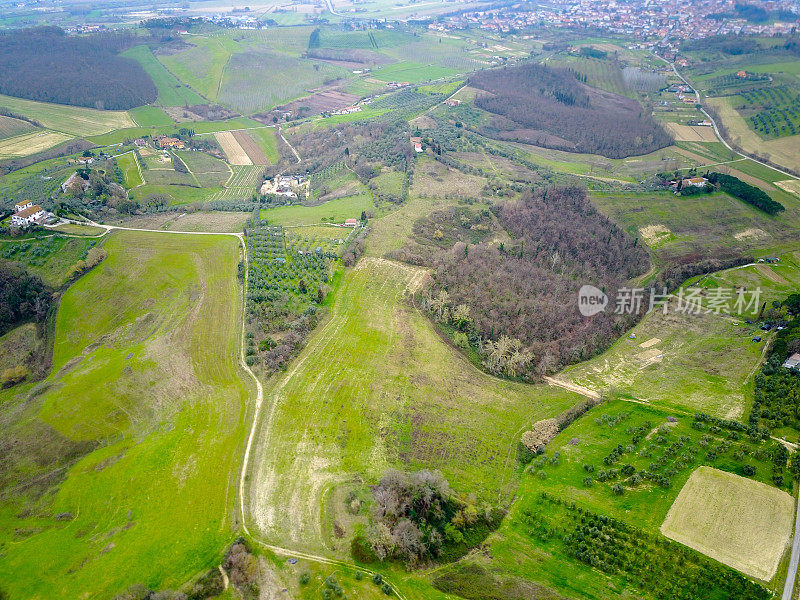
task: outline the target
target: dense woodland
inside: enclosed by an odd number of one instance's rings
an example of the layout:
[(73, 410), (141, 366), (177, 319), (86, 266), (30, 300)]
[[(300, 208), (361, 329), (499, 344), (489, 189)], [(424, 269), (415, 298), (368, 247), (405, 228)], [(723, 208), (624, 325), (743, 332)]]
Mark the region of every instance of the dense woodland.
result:
[(437, 320), (459, 330), (461, 343), (476, 348), (489, 371), (524, 377), (548, 374), (564, 364), (588, 358), (601, 351), (634, 322), (635, 316), (610, 314), (610, 310), (590, 318), (582, 317), (578, 311), (577, 292), (584, 283), (613, 292), (626, 281), (646, 271), (649, 265), (648, 252), (593, 207), (584, 189), (577, 187), (557, 187), (529, 193), (522, 201), (496, 206), (493, 212), (503, 229), (514, 237), (510, 242), (486, 243), (491, 231), (492, 216), (444, 212), (432, 217), (443, 222), (432, 227), (422, 222), (415, 225), (415, 244), (395, 254), (397, 258), (435, 268), (434, 289), (422, 302)]
[[(788, 299), (778, 306), (773, 306), (766, 316), (776, 323), (780, 323), (786, 327), (777, 333), (768, 358), (755, 378), (754, 401), (750, 416), (750, 424), (754, 426), (766, 427), (771, 430), (789, 427), (800, 430), (800, 373), (781, 366), (789, 356), (800, 351), (800, 294), (791, 294)], [(784, 317), (793, 317), (788, 323), (784, 322)]]
[(0, 93), (33, 100), (113, 110), (124, 110), (153, 102), (157, 97), (157, 89), (152, 80), (137, 62), (116, 54), (134, 43), (130, 34), (99, 34), (86, 37), (67, 36), (61, 29), (53, 27), (41, 27), (0, 33)]
[(438, 559), (453, 559), (481, 542), (491, 530), (499, 524), (504, 513), (487, 505), (477, 506), (472, 496), (466, 499), (457, 497), (442, 474), (437, 471), (422, 470), (414, 473), (391, 471), (385, 474), (373, 489), (374, 503), (371, 513), (371, 525), (365, 538), (356, 538), (353, 543), (356, 555), (370, 562), (375, 559), (382, 561), (396, 559), (412, 567)]
[(51, 303), (52, 293), (38, 277), (28, 274), (23, 268), (0, 263), (0, 335), (4, 334), (11, 329), (22, 322), (33, 321), (41, 325), (46, 319)]
[(590, 87), (579, 82), (569, 70), (552, 68), (536, 64), (524, 64), (519, 66), (478, 72), (469, 77), (470, 85), (490, 93), (476, 97), (475, 102), (478, 107), (499, 116), (483, 130), (491, 136), (565, 150), (597, 154), (613, 158), (644, 154), (667, 146), (672, 142), (669, 134), (636, 101)]

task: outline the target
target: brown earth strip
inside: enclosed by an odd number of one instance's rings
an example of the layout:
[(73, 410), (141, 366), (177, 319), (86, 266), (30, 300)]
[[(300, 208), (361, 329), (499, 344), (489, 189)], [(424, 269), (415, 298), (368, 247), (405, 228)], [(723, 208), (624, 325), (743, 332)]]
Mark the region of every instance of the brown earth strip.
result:
[(270, 163), (265, 154), (248, 132), (244, 130), (233, 131), (233, 136), (248, 156), (254, 165), (269, 165)]

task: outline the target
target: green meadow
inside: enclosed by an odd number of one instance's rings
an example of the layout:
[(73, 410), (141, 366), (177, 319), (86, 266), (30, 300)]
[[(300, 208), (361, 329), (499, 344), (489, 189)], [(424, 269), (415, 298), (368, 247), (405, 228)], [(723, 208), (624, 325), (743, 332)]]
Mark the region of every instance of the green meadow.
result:
[(362, 211), (375, 209), (372, 199), (367, 193), (331, 200), (319, 205), (307, 207), (299, 205), (284, 206), (260, 210), (260, 218), (269, 220), (270, 224), (281, 225), (308, 225), (325, 222), (334, 223), (341, 223), (350, 218), (360, 218)]
[(87, 108), (39, 102), (0, 95), (0, 105), (16, 113), (21, 114), (40, 123), (46, 128), (73, 136), (84, 136), (99, 135), (113, 130), (132, 126), (135, 124), (128, 113), (124, 111), (105, 111)]
[[(24, 455), (13, 453), (2, 465), (6, 491), (0, 505), (0, 579), (11, 597), (36, 599), (63, 598), (108, 598), (137, 581), (157, 588), (176, 587), (217, 561), (230, 540), (237, 468), (244, 434), (245, 403), (249, 394), (238, 365), (240, 333), (240, 291), (236, 277), (238, 242), (232, 237), (115, 232), (103, 243), (109, 257), (65, 292), (57, 313), (52, 374), (43, 382), (3, 392), (1, 408), (7, 434), (28, 449)], [(43, 474), (49, 478), (42, 489)]]
[(149, 47), (141, 44), (126, 51), (122, 55), (134, 59), (141, 64), (144, 69), (152, 79), (158, 88), (158, 103), (163, 106), (180, 106), (206, 103), (204, 99), (190, 88), (181, 82), (164, 67), (153, 54)]
[[(514, 495), (518, 481), (516, 446), (520, 435), (536, 420), (553, 416), (581, 401), (578, 395), (557, 387), (529, 385), (497, 379), (475, 369), (468, 361), (441, 340), (430, 322), (403, 299), (427, 278), (427, 271), (382, 259), (366, 258), (345, 274), (324, 325), (319, 326), (290, 370), (265, 382), (265, 402), (256, 431), (256, 443), (247, 475), (248, 523), (266, 541), (311, 551), (349, 555), (349, 541), (358, 529), (360, 520), (349, 517), (343, 500), (348, 490), (360, 489), (360, 483), (373, 482), (390, 468), (442, 470), (457, 493), (475, 494), (483, 501), (504, 507)], [(343, 535), (333, 533), (333, 520), (346, 530)]]

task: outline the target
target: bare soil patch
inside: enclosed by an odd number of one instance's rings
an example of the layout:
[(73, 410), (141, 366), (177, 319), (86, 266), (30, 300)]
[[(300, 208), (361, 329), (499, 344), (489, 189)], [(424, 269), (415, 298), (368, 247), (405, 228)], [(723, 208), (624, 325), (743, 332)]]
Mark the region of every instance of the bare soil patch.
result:
[(247, 153), (234, 136), (232, 132), (228, 131), (215, 133), (217, 141), (227, 157), (228, 161), (231, 165), (252, 165), (253, 163)]
[(261, 165), (265, 166), (271, 164), (262, 150), (246, 130), (240, 130), (232, 132), (235, 139), (246, 153), (247, 155), (254, 165)]
[(712, 127), (702, 126), (681, 125), (676, 123), (668, 123), (667, 127), (674, 136), (677, 141), (702, 142), (714, 142), (718, 141)]

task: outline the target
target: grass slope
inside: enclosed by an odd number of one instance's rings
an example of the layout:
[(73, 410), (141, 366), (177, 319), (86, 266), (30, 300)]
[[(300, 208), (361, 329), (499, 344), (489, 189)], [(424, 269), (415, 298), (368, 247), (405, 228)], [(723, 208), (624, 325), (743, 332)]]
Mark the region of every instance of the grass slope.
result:
[(40, 123), (47, 128), (73, 136), (86, 136), (99, 135), (117, 129), (136, 125), (127, 112), (121, 111), (104, 111), (87, 108), (45, 103), (5, 96), (0, 96), (0, 105), (9, 109), (13, 112), (23, 115)]
[[(328, 521), (340, 502), (329, 501), (342, 491), (342, 484), (357, 479), (373, 481), (390, 467), (406, 469), (441, 469), (455, 489), (493, 503), (506, 504), (517, 483), (516, 441), (531, 422), (557, 413), (580, 400), (577, 395), (557, 388), (539, 387), (498, 380), (477, 371), (440, 339), (426, 318), (405, 304), (403, 296), (427, 277), (426, 271), (379, 259), (365, 258), (346, 277), (331, 309), (330, 319), (316, 332), (289, 372), (265, 386), (265, 407), (256, 436), (248, 488), (250, 520), (268, 541), (325, 553), (333, 542)], [(337, 550), (348, 552), (343, 538), (339, 540)], [(350, 527), (340, 539), (354, 533)]]
[[(235, 465), (244, 434), (243, 414), (247, 390), (240, 379), (237, 362), (240, 325), (239, 289), (236, 282), (237, 244), (233, 238), (119, 232), (105, 242), (109, 258), (65, 292), (57, 317), (52, 375), (24, 398), (5, 391), (5, 402), (18, 403), (32, 420), (74, 441), (87, 441), (100, 446), (71, 468), (56, 493), (41, 500), (34, 513), (25, 517), (13, 496), (6, 495), (0, 509), (0, 532), (3, 554), (0, 564), (0, 584), (11, 598), (108, 598), (136, 581), (156, 587), (175, 586), (216, 561), (231, 534), (229, 512), (234, 499)], [(72, 512), (75, 520), (55, 520), (54, 514)]]
[(183, 106), (187, 103), (191, 105), (206, 103), (204, 99), (190, 88), (183, 84), (164, 67), (156, 58), (148, 46), (140, 45), (126, 51), (121, 55), (137, 60), (155, 83), (158, 89), (158, 95), (157, 102), (163, 106)]

